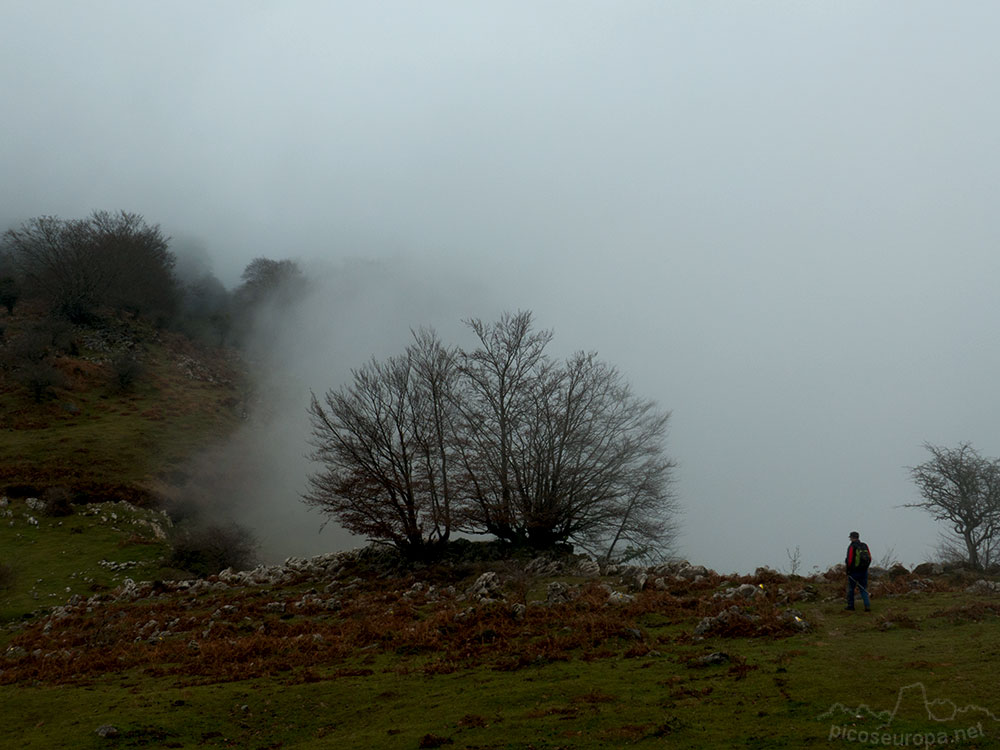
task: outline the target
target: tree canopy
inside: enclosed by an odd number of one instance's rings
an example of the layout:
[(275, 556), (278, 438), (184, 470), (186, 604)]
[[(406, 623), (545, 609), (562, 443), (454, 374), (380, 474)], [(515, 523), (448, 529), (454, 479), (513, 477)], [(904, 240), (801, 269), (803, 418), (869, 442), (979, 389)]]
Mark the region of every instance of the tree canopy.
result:
[(95, 211), (88, 219), (65, 220), (52, 216), (35, 217), (5, 232), (3, 238), (4, 247), (24, 285), (27, 295), (43, 300), (55, 311), (73, 322), (87, 322), (102, 308), (126, 311), (163, 321), (173, 313), (178, 294), (173, 269), (175, 259), (158, 225), (148, 225), (140, 214), (126, 212)]

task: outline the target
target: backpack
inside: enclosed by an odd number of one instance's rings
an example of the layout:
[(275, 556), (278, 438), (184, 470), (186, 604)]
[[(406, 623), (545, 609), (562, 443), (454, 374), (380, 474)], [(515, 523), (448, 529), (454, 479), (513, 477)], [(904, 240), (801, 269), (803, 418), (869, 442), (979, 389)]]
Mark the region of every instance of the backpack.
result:
[(855, 554), (853, 562), (853, 568), (860, 570), (866, 570), (870, 567), (872, 559), (870, 551), (867, 544), (859, 541), (854, 546)]

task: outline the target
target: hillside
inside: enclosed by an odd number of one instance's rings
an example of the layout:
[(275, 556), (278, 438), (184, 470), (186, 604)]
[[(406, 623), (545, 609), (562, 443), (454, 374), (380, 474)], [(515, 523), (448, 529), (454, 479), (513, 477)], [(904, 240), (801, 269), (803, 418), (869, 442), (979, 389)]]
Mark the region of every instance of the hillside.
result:
[(806, 579), (761, 570), (751, 577), (726, 577), (679, 562), (655, 568), (604, 567), (579, 557), (494, 560), (475, 554), (419, 570), (402, 570), (390, 554), (370, 548), (193, 580), (143, 582), (122, 571), (114, 589), (74, 597), (24, 626), (8, 627), (0, 641), (0, 700), (15, 719), (0, 726), (0, 745), (48, 747), (463, 748), (746, 747), (805, 747), (897, 736), (977, 748), (994, 746), (1000, 723), (990, 657), (1000, 652), (1000, 600), (995, 583), (974, 584), (963, 572), (923, 575), (901, 570), (880, 573), (872, 586), (874, 613), (844, 613), (838, 573)]
[(203, 347), (180, 335), (121, 317), (108, 320), (97, 327), (67, 326), (43, 332), (56, 343), (45, 347), (42, 363), (52, 371), (53, 384), (37, 400), (11, 365), (29, 337), (38, 337), (46, 321), (35, 314), (25, 313), (3, 319), (5, 367), (0, 369), (0, 486), (10, 494), (26, 496), (54, 487), (66, 488), (76, 500), (128, 500), (145, 505), (181, 481), (184, 464), (199, 448), (230, 433), (245, 408), (240, 360), (232, 351)]
[[(158, 329), (126, 316), (109, 316), (96, 325), (70, 326), (27, 307), (0, 320), (0, 520), (0, 623), (20, 618), (74, 595), (87, 595), (115, 586), (122, 569), (149, 578), (178, 577), (186, 573), (170, 566), (169, 520), (162, 511), (167, 501), (177, 501), (191, 461), (199, 451), (231, 434), (247, 405), (242, 364), (235, 351), (202, 346), (176, 332)], [(31, 385), (40, 381), (46, 386), (37, 393)]]

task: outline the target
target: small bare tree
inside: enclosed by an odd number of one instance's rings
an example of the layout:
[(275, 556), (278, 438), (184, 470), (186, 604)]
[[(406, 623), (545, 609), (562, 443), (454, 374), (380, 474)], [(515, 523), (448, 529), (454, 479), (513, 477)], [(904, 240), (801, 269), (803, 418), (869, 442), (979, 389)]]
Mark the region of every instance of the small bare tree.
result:
[(789, 561), (789, 575), (793, 576), (797, 575), (801, 567), (801, 551), (799, 546), (797, 545), (793, 551), (786, 548), (786, 555)]
[(925, 444), (931, 455), (929, 460), (909, 470), (923, 499), (919, 502), (909, 503), (904, 506), (924, 509), (937, 520), (946, 522), (950, 527), (943, 544), (951, 553), (958, 553), (973, 569), (984, 570), (995, 561), (995, 537), (1000, 527), (1000, 461), (983, 457), (968, 443), (962, 443), (955, 449)]

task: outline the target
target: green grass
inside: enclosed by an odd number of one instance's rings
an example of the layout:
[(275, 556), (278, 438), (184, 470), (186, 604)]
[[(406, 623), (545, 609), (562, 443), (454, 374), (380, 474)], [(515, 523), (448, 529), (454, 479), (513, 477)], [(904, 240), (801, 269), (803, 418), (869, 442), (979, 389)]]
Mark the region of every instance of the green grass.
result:
[[(73, 515), (57, 518), (46, 517), (29, 508), (25, 500), (10, 500), (6, 508), (0, 508), (0, 561), (8, 570), (9, 585), (0, 591), (0, 623), (20, 618), (37, 610), (62, 604), (73, 595), (87, 597), (118, 585), (128, 576), (136, 580), (161, 578), (177, 572), (162, 567), (161, 562), (170, 550), (165, 540), (156, 538), (151, 522), (166, 530), (168, 523), (160, 513), (151, 510), (134, 508), (118, 503), (103, 503), (77, 507)], [(125, 564), (120, 570), (106, 563)], [(37, 525), (28, 521), (29, 517), (37, 520)]]
[[(106, 676), (80, 686), (5, 686), (0, 691), (6, 711), (17, 720), (0, 725), (1, 746), (68, 748), (107, 747), (93, 732), (103, 724), (114, 724), (121, 731), (116, 747), (155, 747), (417, 748), (427, 735), (450, 741), (447, 747), (468, 748), (742, 747), (791, 748), (827, 745), (834, 726), (874, 732), (880, 721), (870, 718), (822, 717), (837, 702), (853, 708), (864, 702), (876, 710), (892, 710), (902, 687), (921, 681), (930, 697), (997, 709), (993, 669), (979, 649), (985, 646), (997, 653), (997, 622), (954, 625), (929, 619), (918, 630), (879, 631), (868, 618), (843, 616), (826, 605), (810, 608), (809, 616), (825, 621), (819, 632), (782, 639), (716, 640), (670, 648), (660, 656), (551, 663), (510, 672), (481, 668), (431, 675), (420, 669), (420, 660), (397, 657), (353, 658), (352, 664), (372, 672), (354, 676), (343, 665), (314, 667), (305, 683), (293, 670), (278, 678), (209, 684), (145, 677), (137, 671)], [(895, 720), (887, 731), (899, 734), (951, 731), (981, 722), (990, 739), (998, 736), (1000, 723), (979, 715), (966, 721), (938, 723), (912, 712)], [(681, 662), (684, 656), (723, 650), (746, 663), (744, 673), (725, 666), (690, 669)], [(919, 607), (928, 610), (963, 598), (934, 594)], [(969, 741), (963, 747), (997, 746)]]
[(110, 496), (141, 497), (163, 482), (200, 448), (229, 434), (238, 422), (239, 395), (237, 366), (224, 352), (199, 348), (177, 334), (162, 333), (142, 344), (142, 373), (132, 389), (122, 393), (112, 385), (113, 375), (104, 353), (82, 350), (79, 357), (61, 357), (56, 360), (66, 383), (41, 404), (34, 403), (28, 392), (0, 374), (0, 483), (43, 487), (59, 485)]
[[(297, 608), (291, 603), (326, 586), (324, 581), (303, 581), (284, 587), (235, 589), (192, 596), (177, 591), (130, 602), (106, 602), (70, 621), (35, 621), (0, 635), (0, 652), (10, 645), (44, 649), (37, 677), (0, 684), (0, 699), (12, 721), (0, 722), (0, 747), (93, 748), (112, 746), (94, 732), (105, 723), (118, 727), (114, 747), (369, 748), (504, 748), (711, 747), (797, 748), (846, 743), (837, 733), (951, 733), (981, 724), (988, 739), (963, 739), (961, 747), (995, 747), (1000, 733), (994, 664), (1000, 653), (1000, 600), (964, 594), (964, 582), (943, 580), (929, 593), (891, 595), (874, 591), (874, 613), (843, 613), (838, 581), (814, 583), (828, 600), (795, 604), (813, 630), (788, 637), (693, 637), (693, 629), (711, 603), (714, 585), (677, 591), (675, 596), (644, 591), (635, 605), (609, 607), (592, 597), (587, 603), (532, 609), (520, 625), (510, 622), (504, 604), (478, 608), (476, 620), (462, 630), (451, 615), (466, 609), (467, 602), (404, 601), (400, 596), (413, 578), (357, 580), (353, 569), (337, 576), (333, 591), (346, 587), (341, 611)], [(875, 714), (892, 711), (905, 688), (918, 683), (930, 698), (989, 709), (938, 723), (911, 700), (888, 725)], [(116, 549), (133, 560), (133, 550), (114, 544), (132, 530), (100, 523), (88, 529), (97, 555)], [(43, 670), (66, 649), (93, 653), (104, 667)], [(144, 622), (187, 618), (164, 640), (130, 637)], [(719, 666), (693, 666), (695, 658), (724, 651), (730, 659)], [(75, 534), (56, 526), (36, 530), (57, 544)], [(236, 609), (211, 632), (205, 626), (228, 604)], [(767, 597), (779, 598), (778, 586), (794, 591), (795, 583), (769, 584)], [(15, 668), (17, 657), (0, 657), (0, 670)], [(437, 648), (411, 648), (418, 635)], [(288, 605), (280, 615), (266, 606), (275, 600)], [(639, 629), (641, 644), (618, 629)], [(526, 652), (538, 655), (519, 665), (514, 657)], [(473, 571), (457, 585), (459, 591), (476, 576)], [(242, 662), (259, 665), (242, 673)]]

